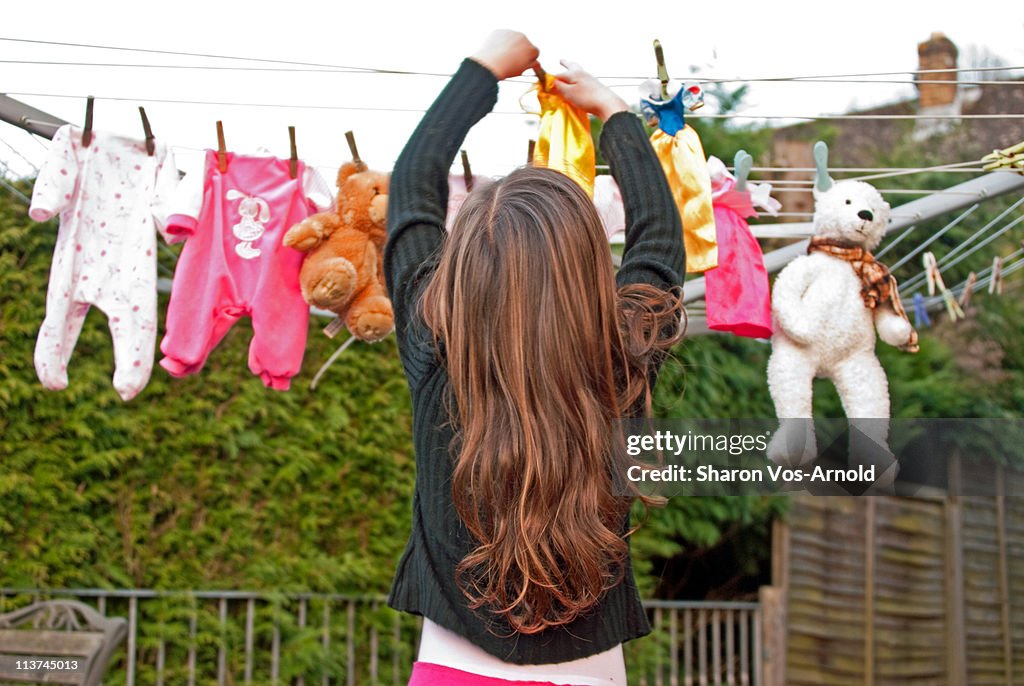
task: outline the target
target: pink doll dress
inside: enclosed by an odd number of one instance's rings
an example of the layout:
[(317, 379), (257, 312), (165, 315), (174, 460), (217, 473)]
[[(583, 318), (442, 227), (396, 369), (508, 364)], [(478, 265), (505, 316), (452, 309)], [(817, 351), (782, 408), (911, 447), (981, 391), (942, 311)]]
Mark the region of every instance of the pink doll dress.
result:
[[(769, 281), (760, 245), (748, 226), (747, 218), (757, 216), (750, 190), (735, 191), (736, 181), (720, 161), (713, 157), (708, 162), (712, 185), (712, 197), (719, 257), (718, 266), (705, 272), (706, 292), (705, 296), (707, 324), (711, 330), (730, 332), (739, 336), (754, 338), (771, 338), (772, 332)], [(767, 210), (777, 209), (772, 198), (766, 198)]]

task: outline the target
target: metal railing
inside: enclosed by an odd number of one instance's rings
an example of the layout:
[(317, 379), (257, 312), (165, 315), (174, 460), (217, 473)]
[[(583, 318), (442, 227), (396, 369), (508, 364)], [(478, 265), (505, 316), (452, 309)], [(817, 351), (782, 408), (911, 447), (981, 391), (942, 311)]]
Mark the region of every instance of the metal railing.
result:
[[(274, 593), (239, 591), (173, 591), (138, 589), (28, 589), (0, 588), (0, 614), (42, 599), (71, 597), (93, 604), (101, 614), (128, 618), (128, 635), (123, 649), (113, 658), (104, 683), (111, 684), (188, 684), (294, 684), (300, 686), (373, 684), (398, 686), (407, 682), (416, 653), (421, 619), (388, 609), (383, 597), (306, 593)], [(643, 686), (762, 685), (761, 609), (758, 603), (666, 601), (648, 601), (644, 603), (652, 622), (652, 635), (625, 645), (630, 682)]]

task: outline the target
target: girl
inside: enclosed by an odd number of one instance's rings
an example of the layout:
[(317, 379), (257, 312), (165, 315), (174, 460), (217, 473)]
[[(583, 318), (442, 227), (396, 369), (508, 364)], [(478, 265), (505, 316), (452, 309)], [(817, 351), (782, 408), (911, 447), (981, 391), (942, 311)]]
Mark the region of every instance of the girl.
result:
[(642, 126), (618, 96), (574, 64), (556, 80), (557, 93), (605, 122), (600, 146), (622, 191), (628, 227), (621, 269), (615, 277), (604, 232), (592, 202), (572, 180), (555, 171), (526, 167), (468, 196), (446, 237), (447, 172), (469, 129), (494, 107), (499, 80), (521, 74), (535, 64), (539, 51), (521, 33), (497, 31), (462, 65), (421, 121), (397, 162), (391, 178), (384, 270), (395, 311), (398, 346), (412, 396), (417, 469), (412, 534), (397, 571), (388, 603), (394, 608), (424, 616), (423, 633), (410, 684), (550, 683), (597, 686), (624, 685), (622, 643), (650, 632), (634, 581), (628, 547), (630, 497), (612, 487), (618, 468), (614, 419), (648, 412), (651, 388), (664, 353), (682, 336), (680, 291), (685, 268), (680, 219), (665, 179)]

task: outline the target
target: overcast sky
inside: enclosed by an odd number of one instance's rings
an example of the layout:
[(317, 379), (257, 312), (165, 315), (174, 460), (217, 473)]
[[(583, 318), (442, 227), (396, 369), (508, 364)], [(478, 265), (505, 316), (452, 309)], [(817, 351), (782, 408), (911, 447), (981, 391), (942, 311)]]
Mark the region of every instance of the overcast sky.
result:
[[(560, 58), (571, 59), (608, 80), (630, 102), (635, 102), (638, 77), (656, 76), (651, 39), (662, 40), (670, 75), (688, 78), (691, 64), (707, 77), (752, 78), (880, 72), (912, 72), (917, 64), (916, 45), (935, 31), (945, 32), (962, 50), (984, 50), (1011, 65), (1024, 65), (1024, 2), (1008, 0), (947, 3), (862, 0), (858, 2), (610, 2), (570, 3), (528, 0), (512, 2), (318, 2), (252, 3), (184, 0), (169, 3), (48, 0), (44, 3), (6, 3), (0, 37), (103, 45), (450, 74), (493, 27), (523, 30), (540, 48), (542, 65), (555, 72)], [(1, 91), (80, 126), (84, 116), (84, 99), (14, 94), (97, 95), (94, 127), (142, 136), (137, 107), (144, 104), (157, 137), (172, 145), (182, 167), (203, 148), (216, 146), (215, 120), (224, 120), (228, 149), (252, 153), (262, 146), (283, 157), (288, 155), (287, 125), (296, 125), (300, 155), (329, 176), (348, 155), (343, 132), (354, 129), (362, 157), (375, 167), (388, 170), (420, 117), (420, 113), (315, 107), (425, 109), (446, 80), (435, 76), (108, 67), (82, 65), (86, 62), (273, 67), (269, 64), (0, 41)], [(914, 96), (912, 86), (896, 84), (753, 83), (743, 113), (761, 116), (809, 116), (839, 112)], [(536, 117), (521, 114), (518, 102), (528, 83), (503, 83), (497, 111), (474, 130), (465, 144), (475, 171), (500, 175), (523, 163)], [(38, 165), (45, 148), (17, 129), (0, 122), (0, 138)], [(301, 106), (290, 108), (158, 103), (146, 99), (205, 101)], [(20, 173), (30, 168), (5, 145), (0, 145), (0, 158)], [(15, 64), (11, 60), (74, 62), (71, 66)], [(732, 151), (709, 151), (731, 159)]]

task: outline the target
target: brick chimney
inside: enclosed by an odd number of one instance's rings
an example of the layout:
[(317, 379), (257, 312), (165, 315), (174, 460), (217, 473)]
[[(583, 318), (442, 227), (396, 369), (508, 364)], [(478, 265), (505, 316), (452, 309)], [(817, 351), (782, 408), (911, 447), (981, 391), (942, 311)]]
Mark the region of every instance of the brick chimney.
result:
[[(916, 83), (919, 93), (919, 116), (938, 115), (943, 118), (921, 118), (916, 121), (913, 138), (919, 141), (937, 135), (946, 133), (953, 129), (959, 121), (958, 117), (961, 113), (961, 100), (959, 96), (957, 71), (942, 73), (918, 73), (918, 81), (937, 82), (940, 83)], [(941, 32), (934, 32), (927, 41), (918, 44), (919, 70), (953, 69), (957, 67), (958, 50), (954, 43)]]
[[(958, 50), (954, 43), (941, 32), (934, 32), (927, 41), (918, 44), (919, 70), (953, 69), (957, 67)], [(953, 105), (957, 95), (957, 73), (951, 71), (945, 73), (929, 73), (919, 74), (919, 78), (926, 81), (941, 81), (949, 83), (917, 83), (921, 108)]]

